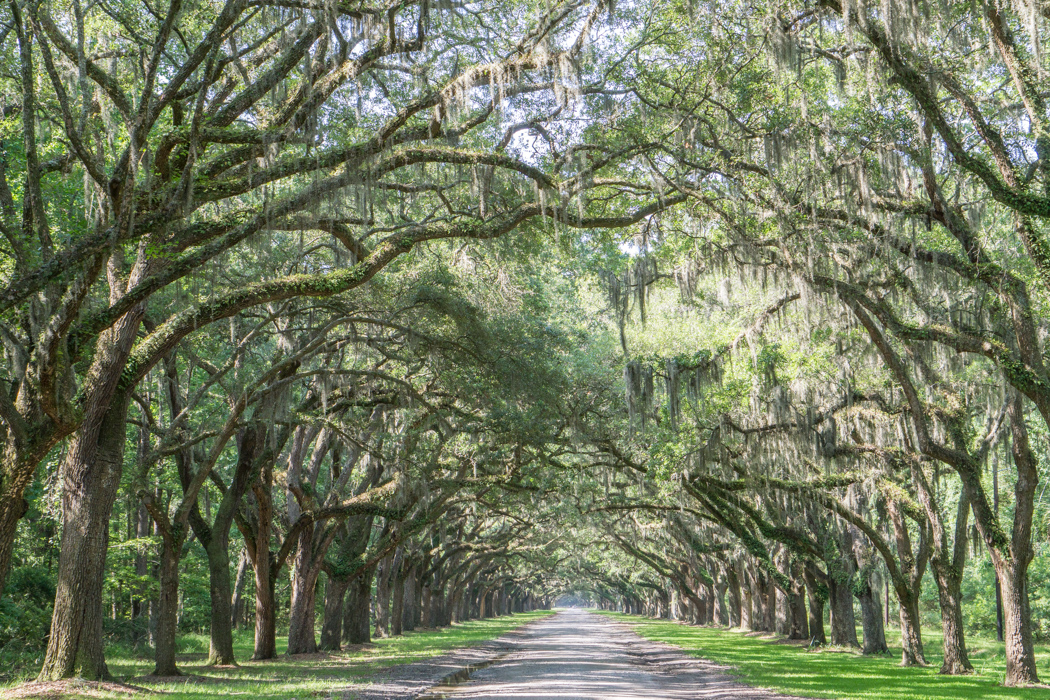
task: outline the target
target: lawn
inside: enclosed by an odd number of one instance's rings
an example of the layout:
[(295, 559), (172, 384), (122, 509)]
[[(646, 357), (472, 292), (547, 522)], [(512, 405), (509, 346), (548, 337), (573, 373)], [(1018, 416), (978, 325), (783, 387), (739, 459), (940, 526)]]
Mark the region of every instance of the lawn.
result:
[[(1031, 700), (1050, 700), (1050, 688), (1015, 689), (1001, 687), (1005, 664), (1002, 644), (986, 639), (969, 640), (972, 661), (977, 672), (971, 676), (960, 677), (944, 676), (937, 673), (941, 662), (940, 635), (924, 629), (924, 644), (930, 668), (904, 668), (899, 665), (899, 652), (888, 656), (866, 657), (852, 651), (834, 650), (808, 651), (804, 646), (779, 642), (768, 637), (749, 635), (739, 631), (689, 626), (677, 622), (602, 612), (630, 625), (643, 637), (677, 646), (689, 653), (731, 667), (747, 684), (805, 697), (851, 700), (989, 700), (1003, 698)], [(1041, 644), (1036, 648), (1038, 667), (1045, 678), (1050, 679), (1050, 648)], [(891, 631), (887, 631), (891, 647), (896, 642)]]
[[(398, 637), (375, 640), (373, 644), (334, 654), (321, 654), (295, 658), (284, 656), (264, 662), (243, 661), (236, 668), (215, 668), (205, 666), (209, 638), (203, 635), (188, 635), (180, 638), (180, 669), (191, 677), (185, 682), (150, 682), (140, 678), (152, 671), (152, 662), (148, 656), (133, 654), (127, 648), (109, 647), (107, 659), (110, 671), (120, 681), (164, 694), (166, 700), (199, 700), (226, 696), (277, 699), (326, 698), (356, 683), (363, 683), (378, 669), (428, 658), (453, 649), (472, 646), (497, 637), (513, 629), (550, 613), (546, 610), (488, 619), (471, 621), (441, 629), (410, 632)], [(237, 659), (248, 659), (252, 652), (252, 634), (245, 630), (234, 638)], [(123, 694), (92, 691), (89, 683), (78, 696), (98, 698), (128, 698)], [(13, 689), (14, 685), (0, 686), (0, 698)], [(281, 638), (278, 643), (279, 653), (286, 642)]]

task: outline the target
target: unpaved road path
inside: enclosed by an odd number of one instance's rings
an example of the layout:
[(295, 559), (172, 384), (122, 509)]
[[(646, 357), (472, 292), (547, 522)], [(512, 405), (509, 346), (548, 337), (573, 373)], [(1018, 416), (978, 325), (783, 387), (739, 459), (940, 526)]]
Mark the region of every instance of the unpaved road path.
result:
[(673, 647), (643, 639), (627, 626), (603, 616), (580, 610), (568, 610), (529, 625), (510, 644), (509, 652), (491, 665), (473, 673), (469, 681), (454, 685), (436, 687), (419, 697), (428, 699), (445, 698), (452, 700), (538, 700), (545, 697), (563, 700), (614, 700), (669, 699), (742, 700), (747, 699), (788, 700), (783, 696), (745, 686), (725, 675), (723, 669), (709, 662), (687, 656)]

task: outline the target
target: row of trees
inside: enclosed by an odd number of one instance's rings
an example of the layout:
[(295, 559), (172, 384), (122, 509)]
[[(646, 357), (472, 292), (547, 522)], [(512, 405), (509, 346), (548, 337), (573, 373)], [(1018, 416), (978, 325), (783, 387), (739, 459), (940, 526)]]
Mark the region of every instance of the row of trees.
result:
[[(694, 319), (694, 333), (654, 343), (642, 336), (624, 374), (627, 402), (641, 416), (620, 437), (623, 470), (636, 473), (643, 482), (616, 504), (592, 503), (623, 552), (651, 567), (662, 585), (640, 598), (666, 611), (668, 584), (696, 621), (729, 623), (824, 642), (824, 606), (830, 607), (831, 643), (856, 645), (855, 603), (867, 653), (886, 651), (882, 590), (897, 600), (904, 665), (926, 665), (919, 606), (924, 581), (935, 587), (943, 632), (943, 673), (972, 673), (967, 653), (962, 585), (969, 562), (987, 557), (994, 569), (1008, 685), (1036, 683), (1030, 573), (1046, 512), (1038, 486), (1046, 441), (1046, 198), (1042, 125), (1047, 119), (1040, 28), (1045, 20), (1037, 4), (936, 5), (894, 1), (755, 6), (679, 38), (710, 49), (693, 63), (675, 61), (680, 42), (650, 59), (651, 102), (681, 113), (680, 140), (689, 150), (658, 168), (665, 182), (678, 182), (686, 171), (706, 175), (690, 193), (689, 213), (649, 251), (674, 274), (623, 277), (613, 296), (633, 282), (639, 308), (645, 284), (674, 277), (681, 307), (666, 311)], [(636, 608), (640, 590), (616, 594)], [(762, 41), (739, 41), (760, 26)]]
[(5, 34), (4, 277), (2, 333), (9, 363), (0, 408), (5, 446), (0, 492), (0, 578), (47, 564), (37, 541), (59, 535), (49, 639), (41, 677), (106, 676), (103, 631), (116, 620), (148, 620), (158, 676), (176, 673), (175, 634), (193, 625), (184, 588), (198, 561), (208, 573), (206, 609), (214, 663), (233, 663), (232, 625), (254, 597), (255, 658), (272, 658), (286, 623), (290, 653), (330, 649), (379, 634), (548, 604), (561, 590), (589, 590), (604, 603), (884, 652), (890, 599), (897, 602), (904, 665), (925, 665), (921, 602), (932, 585), (943, 633), (943, 673), (968, 673), (966, 578), (986, 559), (995, 572), (1009, 685), (1036, 683), (1030, 577), (1047, 511), (1037, 487), (1050, 429), (1050, 379), (1045, 365), (1048, 189), (1038, 5), (829, 2), (500, 3), (501, 26), (469, 3), (313, 4), (83, 5), (9, 4)]
[[(157, 676), (173, 674), (185, 559), (200, 546), (208, 567), (213, 662), (233, 663), (231, 623), (246, 565), (254, 578), (256, 659), (275, 655), (278, 581), (290, 580), (289, 651), (313, 651), (318, 581), (325, 580), (327, 645), (339, 644), (338, 609), (345, 601), (361, 638), (376, 570), (380, 597), (394, 597), (393, 628), (402, 623), (405, 590), (414, 621), (425, 607), (432, 621), (534, 603), (530, 588), (504, 572), (519, 527), (492, 493), (523, 480), (539, 437), (560, 419), (564, 369), (550, 366), (563, 342), (546, 326), (528, 279), (511, 284), (463, 242), (491, 241), (518, 230), (523, 258), (563, 231), (624, 229), (685, 199), (638, 175), (642, 156), (653, 148), (640, 129), (639, 103), (623, 100), (622, 64), (637, 50), (619, 39), (604, 3), (501, 3), (499, 29), (473, 7), (427, 0), (374, 5), (288, 2), (46, 3), (13, 1), (2, 8), (4, 130), (0, 184), (4, 240), (0, 330), (7, 358), (0, 397), (0, 587), (32, 558), (34, 542), (16, 554), (19, 527), (35, 494), (60, 499), (58, 520), (43, 527), (60, 538), (43, 679), (106, 677), (104, 628), (124, 604), (107, 606), (107, 558), (114, 545), (135, 542), (137, 582), (157, 579), (154, 594), (128, 591), (126, 615), (141, 616), (149, 600)], [(473, 275), (504, 288), (497, 299), (455, 281)], [(242, 541), (246, 557), (234, 574), (230, 541)], [(128, 526), (115, 528), (118, 499)]]

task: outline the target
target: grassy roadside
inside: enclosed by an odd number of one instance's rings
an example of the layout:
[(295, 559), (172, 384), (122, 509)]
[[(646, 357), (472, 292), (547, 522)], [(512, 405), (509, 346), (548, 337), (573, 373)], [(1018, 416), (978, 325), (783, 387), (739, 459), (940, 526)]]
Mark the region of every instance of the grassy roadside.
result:
[[(150, 657), (133, 654), (127, 649), (116, 647), (109, 649), (108, 662), (110, 671), (117, 679), (144, 690), (163, 694), (166, 700), (199, 700), (227, 696), (252, 698), (283, 699), (325, 698), (354, 684), (366, 682), (373, 673), (385, 667), (413, 662), (457, 649), (482, 643), (551, 613), (545, 610), (504, 617), (471, 621), (441, 629), (409, 632), (399, 637), (376, 640), (374, 644), (358, 647), (338, 653), (279, 658), (262, 662), (244, 661), (236, 668), (217, 668), (204, 666), (209, 641), (206, 636), (191, 635), (180, 638), (180, 668), (189, 678), (180, 682), (154, 682), (140, 678), (152, 670)], [(63, 688), (64, 694), (40, 694), (49, 699), (79, 697), (128, 699), (127, 694), (85, 684), (77, 688)], [(248, 632), (236, 636), (235, 648), (238, 659), (246, 659), (251, 655), (252, 639)], [(0, 687), (0, 697), (34, 697), (23, 695), (23, 689), (14, 684)], [(286, 642), (278, 640), (278, 652)]]
[[(855, 700), (992, 700), (1009, 698), (1015, 700), (1050, 700), (1050, 688), (1019, 689), (1001, 687), (1004, 659), (1001, 643), (982, 639), (971, 640), (971, 659), (977, 671), (976, 675), (961, 677), (941, 676), (936, 672), (940, 665), (940, 636), (924, 631), (924, 644), (931, 666), (927, 668), (901, 668), (898, 656), (865, 657), (857, 653), (838, 650), (807, 651), (804, 647), (730, 630), (689, 626), (676, 622), (597, 611), (629, 624), (643, 637), (677, 646), (690, 654), (732, 667), (746, 684), (805, 697)], [(1050, 678), (1050, 648), (1041, 644), (1037, 649), (1037, 661), (1042, 674)], [(890, 639), (891, 650), (896, 640)]]

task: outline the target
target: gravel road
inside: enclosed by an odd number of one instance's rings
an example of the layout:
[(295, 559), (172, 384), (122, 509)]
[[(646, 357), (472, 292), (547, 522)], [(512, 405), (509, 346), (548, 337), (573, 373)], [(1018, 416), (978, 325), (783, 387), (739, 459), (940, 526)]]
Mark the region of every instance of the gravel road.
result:
[(535, 700), (545, 698), (580, 700), (703, 699), (708, 700), (787, 699), (783, 696), (745, 686), (724, 674), (724, 669), (705, 661), (686, 656), (674, 647), (644, 640), (626, 625), (588, 611), (572, 609), (528, 625), (519, 636), (509, 642), (509, 651), (492, 665), (474, 672), (468, 682), (435, 687), (419, 697), (428, 700), (447, 698), (451, 700)]

